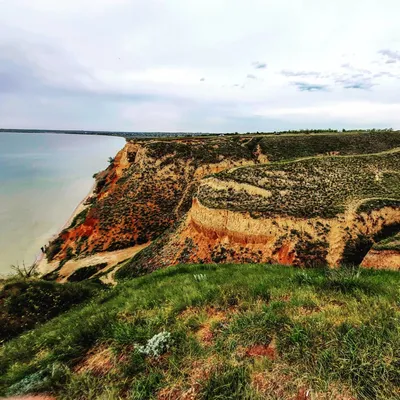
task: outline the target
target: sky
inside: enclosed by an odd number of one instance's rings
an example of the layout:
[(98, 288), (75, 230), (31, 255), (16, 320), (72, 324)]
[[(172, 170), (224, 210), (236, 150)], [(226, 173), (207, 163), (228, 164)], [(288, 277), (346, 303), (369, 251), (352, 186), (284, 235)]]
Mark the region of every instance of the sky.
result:
[(400, 128), (400, 31), (398, 19), (400, 4), (399, 0), (245, 0), (0, 0), (0, 128), (17, 128), (152, 131), (239, 132), (315, 128)]

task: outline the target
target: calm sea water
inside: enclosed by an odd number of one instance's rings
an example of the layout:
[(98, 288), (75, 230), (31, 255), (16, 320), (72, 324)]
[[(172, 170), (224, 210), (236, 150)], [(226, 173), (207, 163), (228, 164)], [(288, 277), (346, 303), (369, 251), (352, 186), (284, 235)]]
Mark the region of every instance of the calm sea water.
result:
[(40, 247), (46, 243), (51, 236), (61, 228), (79, 203), (87, 194), (94, 183), (93, 174), (106, 167), (108, 157), (113, 156), (123, 147), (125, 139), (115, 137), (54, 134), (9, 133), (0, 133), (0, 276), (11, 272), (10, 265), (24, 262), (29, 265), (40, 252)]

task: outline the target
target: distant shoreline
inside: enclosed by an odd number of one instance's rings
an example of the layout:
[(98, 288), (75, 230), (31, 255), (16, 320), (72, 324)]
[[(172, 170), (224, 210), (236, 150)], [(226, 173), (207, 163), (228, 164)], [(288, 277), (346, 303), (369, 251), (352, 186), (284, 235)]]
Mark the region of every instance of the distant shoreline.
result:
[(224, 133), (215, 133), (193, 132), (136, 132), (114, 131), (96, 131), (74, 130), (52, 130), (30, 129), (9, 129), (1, 128), (0, 133), (38, 133), (61, 134), (68, 134), (98, 136), (106, 136), (119, 137), (127, 139), (140, 138), (174, 137), (183, 137), (206, 136), (222, 135)]
[(79, 135), (71, 136), (41, 133), (11, 132), (7, 133), (4, 129), (0, 133), (1, 150), (0, 155), (0, 183), (2, 184), (1, 203), (3, 207), (0, 214), (3, 234), (0, 241), (0, 248), (2, 252), (2, 259), (0, 265), (0, 276), (6, 275), (12, 272), (10, 266), (25, 262), (27, 266), (40, 262), (43, 257), (41, 248), (60, 233), (80, 210), (79, 205), (89, 196), (95, 184), (92, 175), (108, 167), (107, 159), (113, 156), (125, 146), (125, 140), (119, 137), (93, 136)]
[(391, 128), (387, 128), (355, 129), (305, 129), (293, 130), (250, 132), (178, 132), (148, 132), (116, 131), (101, 131), (79, 130), (59, 130), (37, 129), (9, 129), (1, 128), (0, 133), (37, 133), (60, 134), (73, 134), (77, 135), (102, 136), (120, 137), (126, 139), (143, 139), (166, 138), (183, 138), (204, 137), (227, 136), (262, 136), (285, 135), (323, 134), (336, 134), (341, 135), (355, 133), (364, 133), (387, 132), (398, 131)]

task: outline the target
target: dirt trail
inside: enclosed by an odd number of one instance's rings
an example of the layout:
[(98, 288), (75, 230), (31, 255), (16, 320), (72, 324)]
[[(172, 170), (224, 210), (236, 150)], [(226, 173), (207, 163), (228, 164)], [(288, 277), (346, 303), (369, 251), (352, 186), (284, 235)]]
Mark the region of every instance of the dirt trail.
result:
[[(97, 273), (99, 274), (109, 270), (120, 262), (131, 258), (140, 251), (147, 247), (150, 243), (149, 243), (111, 252), (102, 252), (86, 257), (67, 261), (59, 272), (60, 278), (56, 280), (63, 284), (71, 274), (79, 268), (91, 266), (103, 263), (107, 263), (107, 266), (102, 270)], [(48, 263), (46, 259), (44, 259), (40, 266), (39, 272), (44, 275), (57, 269), (59, 262), (58, 260)], [(113, 282), (112, 275), (117, 271), (114, 268), (108, 279), (112, 284)]]
[(203, 182), (215, 190), (219, 190), (223, 189), (227, 190), (232, 189), (238, 191), (244, 191), (253, 196), (260, 196), (266, 198), (272, 197), (271, 191), (266, 190), (257, 186), (245, 183), (240, 183), (232, 180), (226, 181), (219, 180), (215, 178), (208, 178), (203, 180)]

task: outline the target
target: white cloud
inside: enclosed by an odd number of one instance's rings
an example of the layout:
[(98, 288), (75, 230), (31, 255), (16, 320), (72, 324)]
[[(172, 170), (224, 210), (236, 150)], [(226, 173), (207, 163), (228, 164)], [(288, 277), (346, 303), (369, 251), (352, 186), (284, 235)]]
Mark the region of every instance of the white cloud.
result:
[[(0, 126), (18, 127), (21, 120), (25, 126), (56, 128), (72, 127), (113, 129), (154, 130), (253, 130), (283, 129), (294, 124), (309, 123), (325, 126), (327, 121), (338, 125), (371, 123), (380, 125), (399, 124), (397, 118), (400, 88), (400, 33), (397, 20), (400, 4), (395, 0), (340, 0), (329, 3), (312, 0), (297, 2), (290, 0), (251, 0), (244, 2), (221, 0), (185, 1), (133, 0), (14, 0), (0, 3)], [(32, 109), (42, 110), (39, 99), (46, 99), (47, 115), (43, 112), (32, 113)]]
[(353, 125), (356, 120), (360, 127), (377, 126), (390, 126), (395, 125), (400, 126), (400, 103), (388, 104), (381, 104), (365, 101), (358, 101), (348, 102), (345, 101), (341, 102), (333, 102), (320, 105), (316, 105), (309, 107), (300, 107), (278, 108), (272, 110), (268, 109), (260, 109), (255, 112), (256, 116), (287, 118), (292, 118), (298, 121), (305, 122), (313, 120), (323, 120), (329, 124), (335, 121), (342, 121), (346, 124), (350, 123)]

